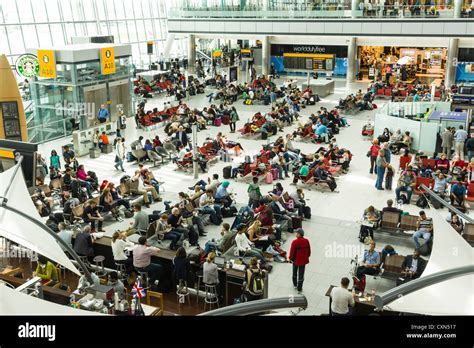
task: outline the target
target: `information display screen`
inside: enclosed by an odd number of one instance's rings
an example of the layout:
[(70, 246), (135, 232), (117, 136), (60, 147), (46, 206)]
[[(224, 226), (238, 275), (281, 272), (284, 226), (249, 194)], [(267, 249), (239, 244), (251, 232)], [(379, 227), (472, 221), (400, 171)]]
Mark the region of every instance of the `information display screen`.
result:
[(1, 108), (3, 116), (3, 122), (5, 133), (5, 139), (12, 140), (16, 140), (21, 141), (21, 137), (20, 118), (18, 109), (18, 105), (16, 101), (12, 102), (5, 102), (1, 103)]

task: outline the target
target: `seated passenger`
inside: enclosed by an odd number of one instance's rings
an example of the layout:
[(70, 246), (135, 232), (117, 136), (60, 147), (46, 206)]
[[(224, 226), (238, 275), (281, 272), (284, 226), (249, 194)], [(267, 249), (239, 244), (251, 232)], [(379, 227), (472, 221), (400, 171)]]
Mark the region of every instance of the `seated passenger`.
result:
[(204, 253), (206, 256), (209, 252), (214, 251), (218, 251), (224, 253), (227, 251), (228, 244), (231, 239), (232, 239), (233, 235), (232, 231), (230, 230), (230, 226), (228, 223), (224, 223), (220, 232), (221, 238), (216, 240), (217, 239), (212, 239), (207, 242), (204, 249)]
[(384, 207), (382, 210), (382, 215), (383, 217), (383, 213), (388, 212), (392, 212), (401, 214), (402, 212), (403, 211), (393, 206), (394, 203), (392, 199), (388, 199), (390, 200), (387, 200), (387, 207)]
[(411, 169), (411, 165), (408, 165), (406, 170), (402, 173), (398, 181), (398, 186), (396, 190), (395, 189), (397, 202), (399, 201), (401, 197), (400, 195), (402, 191), (406, 192), (407, 194), (407, 203), (405, 204), (409, 204), (416, 184), (416, 179), (414, 173)]
[(45, 282), (51, 281), (56, 282), (60, 281), (59, 280), (58, 271), (55, 265), (48, 259), (42, 255), (38, 255), (38, 259), (37, 266), (35, 272), (33, 272), (33, 277), (39, 277)]
[(450, 163), (448, 159), (447, 158), (446, 154), (443, 153), (437, 161), (436, 159), (436, 169), (441, 171), (442, 173), (447, 174), (449, 171), (450, 167)]
[(433, 231), (433, 223), (432, 219), (427, 217), (425, 212), (420, 210), (419, 214), (419, 218), (416, 224), (416, 231), (413, 236), (413, 238), (415, 245), (416, 249), (420, 249), (420, 244), (418, 240), (418, 238), (422, 237), (425, 241), (425, 243), (427, 243), (432, 239)]
[(235, 238), (236, 245), (236, 249), (238, 253), (241, 257), (248, 255), (253, 256), (260, 260), (260, 261), (264, 263), (266, 261), (262, 251), (254, 247), (254, 246), (247, 237), (245, 233), (246, 227), (244, 224), (240, 224), (237, 229), (237, 234)]
[(199, 200), (199, 204), (200, 210), (202, 214), (209, 214), (211, 222), (215, 225), (220, 225), (222, 222), (222, 215), (221, 208), (218, 204), (214, 204), (213, 190), (209, 189), (210, 190), (206, 190), (205, 194), (201, 195)]
[(118, 273), (115, 271), (113, 271), (109, 273), (107, 279), (108, 277), (107, 286), (108, 286), (113, 288), (115, 293), (117, 293), (120, 299), (123, 299), (125, 294), (125, 288), (123, 282), (119, 279), (118, 278)]
[(405, 257), (401, 267), (402, 268), (401, 275), (397, 280), (397, 285), (400, 285), (409, 281), (415, 279), (419, 278), (422, 274), (425, 268), (427, 263), (424, 259), (420, 257), (419, 251), (415, 250), (413, 255), (409, 255)]
[(229, 188), (230, 182), (228, 181), (224, 181), (217, 189), (215, 195), (215, 202), (219, 204), (223, 204), (225, 208), (226, 207), (230, 207), (232, 205), (233, 199), (232, 197), (227, 190), (228, 186)]
[(452, 185), (450, 195), (451, 205), (456, 205), (464, 208), (465, 203), (465, 199), (467, 191), (467, 189), (465, 185), (460, 181), (456, 182), (458, 183)]
[(457, 214), (454, 214), (451, 219), (450, 225), (460, 234), (462, 234), (464, 227), (464, 225), (462, 221)]
[(369, 245), (369, 250), (366, 250), (364, 253), (361, 265), (357, 268), (355, 278), (358, 283), (366, 274), (371, 275), (379, 274), (381, 261), (380, 259), (380, 255), (375, 249), (376, 244), (373, 240)]

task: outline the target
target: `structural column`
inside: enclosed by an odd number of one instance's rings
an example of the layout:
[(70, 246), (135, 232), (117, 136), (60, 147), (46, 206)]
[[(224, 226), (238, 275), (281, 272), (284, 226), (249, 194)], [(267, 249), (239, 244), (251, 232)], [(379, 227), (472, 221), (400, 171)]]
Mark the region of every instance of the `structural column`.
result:
[(454, 0), (454, 18), (461, 18), (461, 14), (463, 5), (463, 0)]
[(357, 18), (356, 11), (359, 10), (358, 5), (360, 0), (351, 0), (351, 17), (353, 18)]
[(355, 37), (351, 37), (350, 36), (348, 45), (347, 64), (347, 82), (353, 82), (355, 79), (356, 62), (357, 48), (357, 40)]
[(264, 75), (268, 75), (270, 70), (269, 68), (270, 66), (271, 55), (270, 48), (270, 37), (268, 36), (264, 36), (262, 42), (262, 74)]
[(446, 69), (445, 86), (448, 88), (455, 83), (456, 70), (458, 61), (458, 54), (459, 38), (450, 38), (448, 50), (447, 54)]
[(188, 71), (189, 73), (193, 73), (195, 72), (196, 52), (196, 44), (195, 35), (191, 34), (190, 34), (188, 38)]

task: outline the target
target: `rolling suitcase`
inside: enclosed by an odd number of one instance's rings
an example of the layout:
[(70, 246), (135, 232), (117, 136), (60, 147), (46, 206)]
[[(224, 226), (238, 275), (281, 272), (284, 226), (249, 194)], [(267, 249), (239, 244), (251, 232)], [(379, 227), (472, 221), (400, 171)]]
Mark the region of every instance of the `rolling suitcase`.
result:
[(232, 168), (231, 166), (227, 166), (223, 168), (223, 178), (226, 179), (230, 179), (231, 177), (232, 172)]
[(271, 173), (272, 171), (273, 180), (277, 180), (279, 177), (279, 173), (277, 168), (272, 168)]
[(304, 209), (304, 217), (307, 219), (311, 219), (311, 208), (309, 206), (305, 206)]
[(214, 122), (214, 126), (219, 127), (220, 127), (222, 123), (222, 119), (219, 117), (217, 118), (216, 118)]
[(267, 173), (265, 177), (265, 180), (267, 184), (272, 184), (273, 182), (273, 175), (271, 171)]
[(228, 115), (224, 115), (223, 117), (223, 121), (222, 121), (224, 125), (229, 125), (230, 123), (230, 116)]

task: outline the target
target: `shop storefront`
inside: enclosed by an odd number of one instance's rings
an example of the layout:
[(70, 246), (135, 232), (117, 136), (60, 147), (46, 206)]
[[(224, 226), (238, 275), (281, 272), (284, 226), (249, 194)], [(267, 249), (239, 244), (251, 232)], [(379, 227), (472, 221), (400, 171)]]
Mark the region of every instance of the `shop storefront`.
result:
[(456, 68), (456, 83), (459, 84), (470, 85), (474, 85), (474, 48), (460, 48), (458, 55), (458, 64)]
[(271, 44), (271, 61), (274, 65), (277, 73), (305, 73), (309, 71), (321, 73), (329, 73), (335, 76), (345, 76), (347, 72), (347, 46), (332, 46), (310, 45), (273, 44)]
[(367, 79), (371, 80), (378, 79), (391, 83), (393, 83), (399, 80), (409, 83), (416, 81), (420, 81), (429, 84), (433, 82), (440, 83), (445, 77), (447, 50), (446, 48), (416, 48), (372, 46), (360, 46), (358, 49), (359, 79)]

